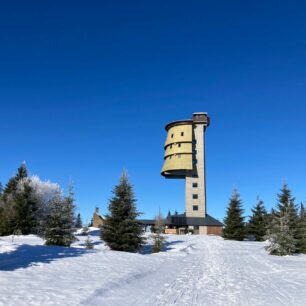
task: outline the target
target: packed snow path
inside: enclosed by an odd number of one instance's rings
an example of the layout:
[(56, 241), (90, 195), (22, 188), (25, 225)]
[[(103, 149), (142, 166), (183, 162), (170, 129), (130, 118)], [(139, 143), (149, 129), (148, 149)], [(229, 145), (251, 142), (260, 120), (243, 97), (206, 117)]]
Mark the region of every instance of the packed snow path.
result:
[[(80, 248), (81, 241), (72, 248), (58, 248), (36, 245), (42, 241), (35, 237), (28, 236), (16, 241), (14, 246), (4, 239), (0, 240), (0, 291), (0, 305), (105, 305), (109, 306), (118, 305), (220, 305), (306, 305), (306, 256), (275, 257), (267, 255), (264, 249), (264, 243), (224, 241), (223, 238), (206, 236), (167, 236), (168, 242), (166, 252), (143, 255), (109, 251), (96, 237), (96, 250), (90, 251)], [(21, 242), (26, 244), (17, 246)]]

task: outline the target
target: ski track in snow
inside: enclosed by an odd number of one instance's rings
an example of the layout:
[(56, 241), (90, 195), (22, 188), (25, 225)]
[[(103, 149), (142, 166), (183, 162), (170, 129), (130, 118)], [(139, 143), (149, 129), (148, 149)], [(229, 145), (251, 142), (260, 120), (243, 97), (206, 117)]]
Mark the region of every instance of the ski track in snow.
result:
[(281, 257), (269, 256), (264, 249), (265, 243), (225, 241), (221, 237), (205, 236), (167, 236), (169, 250), (156, 254), (144, 255), (110, 251), (100, 242), (97, 235), (91, 236), (96, 245), (95, 250), (91, 251), (80, 248), (86, 237), (79, 237), (80, 241), (72, 249), (41, 246), (42, 242), (37, 236), (19, 236), (13, 244), (8, 236), (0, 239), (0, 305), (10, 306), (39, 305), (68, 305), (112, 306), (131, 305), (135, 306), (208, 305), (241, 305), (246, 306), (275, 305), (306, 305), (306, 255)]

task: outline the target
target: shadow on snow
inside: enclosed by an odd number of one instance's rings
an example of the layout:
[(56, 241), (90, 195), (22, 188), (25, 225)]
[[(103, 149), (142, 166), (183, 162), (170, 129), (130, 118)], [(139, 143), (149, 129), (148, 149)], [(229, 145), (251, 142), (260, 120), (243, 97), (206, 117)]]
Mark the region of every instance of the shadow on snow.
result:
[(0, 271), (13, 271), (20, 268), (26, 268), (30, 266), (34, 266), (40, 263), (49, 263), (55, 260), (64, 258), (80, 256), (91, 251), (85, 249), (77, 248), (72, 248), (55, 246), (33, 245), (28, 245), (24, 244), (17, 247), (14, 251), (6, 253), (0, 253)]

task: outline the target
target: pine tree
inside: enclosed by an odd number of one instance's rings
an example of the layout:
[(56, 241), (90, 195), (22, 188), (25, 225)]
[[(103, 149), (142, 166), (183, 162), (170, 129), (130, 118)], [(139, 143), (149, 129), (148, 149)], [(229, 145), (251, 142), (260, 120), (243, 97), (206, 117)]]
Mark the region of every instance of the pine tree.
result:
[(297, 232), (298, 216), (297, 207), (295, 203), (294, 204), (295, 198), (291, 196), (291, 191), (286, 183), (285, 182), (280, 192), (277, 196), (278, 200), (276, 213), (280, 219), (282, 217), (286, 214), (288, 214), (288, 226), (290, 231), (296, 239)]
[(6, 199), (11, 195), (15, 193), (17, 189), (19, 181), (28, 177), (28, 172), (25, 161), (23, 162), (19, 168), (18, 167), (17, 173), (15, 176), (11, 177), (6, 186), (3, 192), (3, 196), (5, 200)]
[(291, 191), (285, 182), (280, 192), (277, 196), (277, 202), (276, 209), (271, 217), (268, 231), (268, 235), (269, 245), (266, 247), (270, 254), (283, 256), (284, 255), (289, 255), (296, 251), (298, 251), (297, 247), (298, 237), (298, 228), (299, 220), (296, 206), (294, 202), (295, 198), (291, 196)]
[(263, 241), (266, 234), (267, 227), (266, 229), (267, 214), (263, 201), (259, 199), (259, 196), (257, 199), (257, 203), (253, 209), (250, 211), (252, 211), (252, 215), (250, 218), (248, 225), (248, 234), (254, 236), (255, 240), (258, 241)]
[(154, 234), (152, 235), (153, 243), (153, 247), (152, 252), (155, 253), (161, 252), (164, 246), (164, 242), (165, 238), (161, 235), (164, 231), (163, 217), (160, 211), (159, 211), (158, 215), (155, 217)]
[(106, 222), (101, 231), (101, 239), (113, 250), (132, 252), (140, 250), (144, 242), (143, 233), (143, 229), (136, 219), (140, 214), (136, 208), (136, 201), (134, 195), (133, 189), (128, 180), (127, 174), (124, 171), (120, 179), (120, 183), (113, 190), (114, 197), (110, 200), (108, 208), (109, 212), (106, 218)]
[(78, 228), (82, 228), (82, 222), (80, 213), (79, 212), (76, 219), (75, 228), (80, 229)]
[(59, 192), (51, 201), (50, 206), (50, 214), (47, 220), (46, 225), (45, 233), (46, 245), (70, 246), (75, 239), (73, 233), (75, 229), (74, 226), (75, 221), (74, 218), (74, 209), (75, 209), (73, 196), (72, 187), (69, 187), (68, 195), (64, 199)]
[(28, 181), (25, 181), (15, 193), (14, 198), (15, 220), (14, 219), (15, 225), (15, 230), (19, 230), (24, 235), (36, 233), (38, 223), (37, 216), (38, 205), (37, 201), (34, 196), (33, 190)]
[(76, 240), (74, 233), (76, 229), (75, 226), (75, 202), (73, 188), (71, 184), (68, 187), (68, 194), (63, 200), (63, 218), (65, 226), (64, 227), (64, 236), (66, 243), (67, 246), (71, 246), (69, 245)]
[(229, 205), (227, 209), (226, 216), (224, 220), (223, 238), (227, 239), (232, 240), (237, 240), (242, 241), (245, 237), (245, 230), (243, 212), (241, 200), (239, 194), (238, 194), (236, 189), (235, 188), (230, 199), (230, 201)]
[(298, 224), (297, 239), (297, 245), (296, 245), (298, 252), (306, 254), (306, 214), (305, 209), (303, 203), (301, 203), (300, 210), (299, 220)]
[(94, 246), (93, 242), (90, 238), (88, 234), (87, 237), (85, 241), (85, 248), (88, 249), (93, 249), (94, 247)]
[(291, 255), (295, 251), (296, 247), (296, 241), (293, 233), (290, 227), (290, 208), (285, 208), (281, 215), (277, 213), (274, 217), (275, 223), (273, 232), (269, 236), (269, 244), (266, 248), (271, 255), (280, 255), (278, 256)]

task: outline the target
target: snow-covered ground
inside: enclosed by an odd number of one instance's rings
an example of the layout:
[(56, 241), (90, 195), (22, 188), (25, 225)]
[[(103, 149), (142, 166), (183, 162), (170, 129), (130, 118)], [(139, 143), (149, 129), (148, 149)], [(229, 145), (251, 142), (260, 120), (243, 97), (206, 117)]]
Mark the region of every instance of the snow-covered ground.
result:
[(85, 250), (83, 244), (86, 237), (78, 236), (80, 240), (70, 248), (52, 247), (44, 246), (42, 240), (33, 235), (16, 237), (12, 243), (12, 237), (0, 237), (0, 305), (45, 305), (65, 305), (69, 306), (84, 305), (131, 305), (135, 306), (156, 305), (253, 305), (306, 305), (306, 255), (297, 256), (277, 257), (267, 255), (264, 249), (264, 243), (224, 241), (222, 238), (209, 236), (177, 236), (167, 235), (167, 251), (157, 254), (149, 254), (147, 247), (142, 255), (111, 251), (99, 240), (98, 231), (92, 231), (91, 236), (94, 241), (95, 250)]

